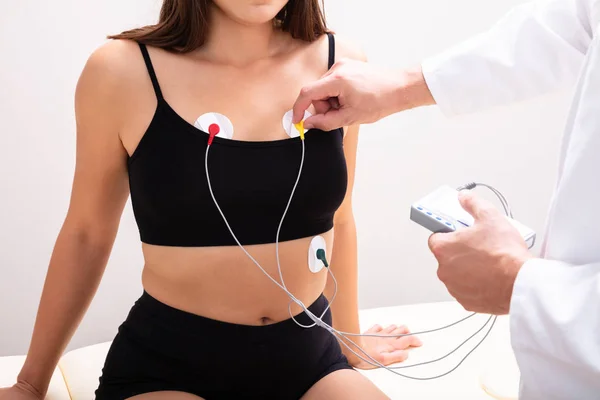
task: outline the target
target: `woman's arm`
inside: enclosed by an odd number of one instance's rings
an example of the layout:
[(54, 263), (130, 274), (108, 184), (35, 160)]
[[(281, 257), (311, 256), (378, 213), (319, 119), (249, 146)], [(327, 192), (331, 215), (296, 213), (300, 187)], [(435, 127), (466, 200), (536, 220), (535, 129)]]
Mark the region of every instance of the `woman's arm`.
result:
[[(330, 266), (331, 273), (335, 276), (338, 286), (336, 296), (331, 306), (333, 319), (333, 327), (340, 331), (352, 333), (360, 333), (358, 298), (358, 279), (357, 234), (352, 205), (352, 195), (355, 173), (359, 126), (348, 127), (344, 143), (344, 148), (348, 170), (348, 190), (345, 198), (334, 218), (334, 241)], [(383, 338), (354, 336), (349, 338), (353, 342), (345, 341), (352, 349), (368, 359), (353, 343), (359, 346), (378, 362), (388, 365), (405, 361), (408, 356), (406, 349), (420, 346), (422, 342), (416, 337), (412, 336)], [(402, 335), (410, 332), (406, 327), (392, 325), (384, 329), (380, 325), (376, 325), (366, 332), (370, 334), (391, 335)], [(342, 349), (351, 364), (358, 368), (368, 369), (374, 367), (363, 361), (342, 344)], [(325, 291), (326, 297), (331, 300), (335, 289), (333, 278), (328, 280)]]
[(128, 185), (126, 165), (127, 155), (119, 139), (120, 103), (118, 94), (120, 81), (115, 65), (111, 65), (112, 49), (108, 45), (94, 53), (87, 64), (78, 83), (75, 102), (77, 127), (76, 165), (68, 213), (56, 242), (46, 278), (27, 358), (18, 379), (17, 387), (34, 393), (42, 399), (47, 389), (53, 372), (62, 354), (89, 306), (101, 279), (115, 238), (123, 208), (128, 196)]
[[(352, 203), (352, 194), (354, 186), (359, 130), (359, 125), (347, 127), (344, 142), (344, 149), (348, 172), (348, 187), (346, 196), (334, 218), (334, 241), (330, 266), (331, 271), (335, 276), (338, 283), (338, 290), (334, 301), (331, 307), (332, 311), (334, 328), (340, 331), (352, 333), (360, 333), (358, 298), (358, 269), (357, 234)], [(352, 341), (366, 351), (372, 358), (385, 365), (401, 362), (408, 358), (407, 348), (421, 345), (420, 340), (412, 335), (400, 338), (381, 338), (349, 337)], [(344, 58), (362, 61), (366, 61), (366, 56), (360, 51), (354, 48), (346, 42), (338, 40), (337, 53), (339, 59)], [(376, 325), (365, 333), (388, 334), (402, 335), (410, 332), (406, 327), (390, 326), (384, 329), (380, 325)], [(355, 354), (342, 345), (344, 353), (352, 365), (359, 368), (371, 368), (372, 366), (359, 359)], [(333, 280), (329, 278), (325, 291), (326, 298), (331, 299), (335, 289)], [(353, 350), (364, 356), (357, 347), (346, 341), (351, 346)]]
[[(344, 142), (344, 149), (348, 172), (348, 185), (346, 197), (334, 217), (334, 243), (329, 267), (338, 282), (338, 289), (335, 300), (332, 304), (333, 326), (340, 331), (356, 333), (360, 332), (358, 309), (358, 272), (357, 249), (357, 234), (352, 205), (352, 194), (354, 182), (359, 126), (348, 127)], [(335, 289), (333, 280), (328, 278), (325, 294), (327, 298), (331, 300)], [(345, 349), (345, 353), (350, 359), (351, 353)]]
[[(344, 200), (334, 217), (334, 241), (330, 263), (331, 272), (335, 275), (338, 283), (338, 289), (335, 300), (332, 304), (333, 326), (340, 331), (360, 333), (358, 309), (358, 276), (357, 233), (353, 211), (352, 198), (354, 185), (359, 131), (360, 125), (345, 128), (344, 149), (348, 173), (348, 183), (347, 192)], [(350, 43), (336, 36), (336, 61), (342, 59), (350, 59), (366, 61), (365, 54)], [(334, 292), (334, 284), (332, 279), (328, 279), (325, 294), (330, 301)], [(351, 361), (356, 358), (342, 345), (344, 352)]]

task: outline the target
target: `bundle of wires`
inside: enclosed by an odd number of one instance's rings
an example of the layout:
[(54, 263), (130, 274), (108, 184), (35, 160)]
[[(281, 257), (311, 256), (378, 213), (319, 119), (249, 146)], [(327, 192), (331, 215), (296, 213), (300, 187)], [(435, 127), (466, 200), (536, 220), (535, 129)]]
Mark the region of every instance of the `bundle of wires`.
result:
[[(301, 133), (300, 137), (302, 148), (301, 159), (297, 177), (277, 230), (275, 241), (277, 265), (280, 281), (273, 278), (245, 248), (237, 238), (219, 205), (212, 188), (209, 170), (209, 153), (212, 142), (210, 138), (205, 155), (205, 168), (208, 187), (213, 201), (235, 242), (246, 255), (272, 282), (286, 293), (290, 299), (288, 310), (295, 323), (301, 327), (307, 329), (318, 327), (328, 331), (337, 338), (342, 345), (364, 362), (376, 368), (382, 368), (402, 377), (417, 380), (429, 380), (441, 378), (455, 371), (484, 341), (489, 335), (497, 319), (497, 316), (490, 316), (481, 328), (450, 352), (439, 358), (415, 364), (395, 366), (386, 366), (376, 360), (353, 341), (351, 337), (398, 337), (414, 335), (421, 335), (448, 329), (473, 317), (478, 314), (473, 313), (453, 323), (439, 328), (412, 333), (395, 335), (389, 334), (360, 334), (340, 331), (324, 322), (323, 318), (336, 298), (338, 287), (337, 281), (325, 259), (325, 264), (334, 284), (334, 292), (327, 307), (319, 317), (310, 311), (306, 305), (288, 290), (283, 277), (279, 253), (279, 238), (281, 229), (287, 214), (303, 170), (305, 155), (305, 140), (303, 127), (300, 123), (297, 128)], [(415, 377), (400, 373), (396, 370), (406, 369), (439, 362), (449, 357), (464, 346), (490, 325), (482, 339), (452, 368), (446, 372), (435, 376), (427, 377)], [(512, 217), (512, 212), (508, 202), (501, 192), (487, 184), (473, 182), (459, 187), (458, 190), (471, 190), (479, 186), (488, 188), (498, 197), (507, 216)], [(295, 302), (314, 323), (307, 325), (303, 325), (297, 321), (291, 311), (291, 306)], [(319, 258), (323, 260), (323, 253)]]

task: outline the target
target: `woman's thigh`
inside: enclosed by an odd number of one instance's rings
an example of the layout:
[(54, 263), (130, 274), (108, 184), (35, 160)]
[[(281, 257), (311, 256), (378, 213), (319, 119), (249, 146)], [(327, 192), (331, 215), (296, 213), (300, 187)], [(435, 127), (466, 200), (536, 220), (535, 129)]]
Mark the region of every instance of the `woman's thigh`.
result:
[(389, 400), (389, 398), (368, 379), (357, 371), (348, 369), (344, 370), (340, 370), (328, 375), (315, 384), (303, 397), (302, 400), (320, 400), (324, 399), (333, 400), (361, 400), (365, 399), (374, 400)]
[(197, 396), (187, 393), (182, 392), (166, 391), (162, 391), (160, 392), (154, 392), (135, 396), (128, 399), (129, 400), (162, 400), (166, 399), (173, 400), (204, 400)]

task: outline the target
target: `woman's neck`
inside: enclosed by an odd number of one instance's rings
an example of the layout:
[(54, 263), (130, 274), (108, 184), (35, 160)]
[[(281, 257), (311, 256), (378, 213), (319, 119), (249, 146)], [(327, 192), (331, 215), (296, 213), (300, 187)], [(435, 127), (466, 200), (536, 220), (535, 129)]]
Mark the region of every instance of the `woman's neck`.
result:
[(274, 25), (272, 21), (261, 25), (244, 24), (227, 17), (218, 7), (213, 6), (211, 11), (210, 28), (207, 41), (202, 48), (202, 53), (214, 62), (240, 67), (248, 66), (256, 62), (267, 58), (279, 52), (283, 46), (281, 33)]

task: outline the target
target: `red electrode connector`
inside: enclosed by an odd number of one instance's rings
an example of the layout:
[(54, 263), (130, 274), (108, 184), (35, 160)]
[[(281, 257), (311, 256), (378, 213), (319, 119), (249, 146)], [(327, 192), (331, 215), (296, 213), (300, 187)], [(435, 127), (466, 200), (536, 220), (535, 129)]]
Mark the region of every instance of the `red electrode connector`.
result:
[(219, 125), (215, 124), (211, 124), (208, 129), (209, 137), (208, 144), (209, 146), (212, 144), (214, 137), (218, 135), (220, 133), (220, 129)]

